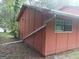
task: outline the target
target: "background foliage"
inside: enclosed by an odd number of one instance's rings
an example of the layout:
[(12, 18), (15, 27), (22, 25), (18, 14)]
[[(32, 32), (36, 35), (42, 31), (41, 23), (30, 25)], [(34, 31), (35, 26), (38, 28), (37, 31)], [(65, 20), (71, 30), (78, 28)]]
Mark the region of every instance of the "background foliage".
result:
[(18, 15), (19, 11), (21, 7), (21, 6), (25, 0), (2, 0), (2, 2), (0, 4), (0, 27), (4, 29), (6, 33), (6, 30), (10, 30), (12, 35), (14, 35), (14, 37), (16, 37), (18, 33), (18, 25), (16, 19)]

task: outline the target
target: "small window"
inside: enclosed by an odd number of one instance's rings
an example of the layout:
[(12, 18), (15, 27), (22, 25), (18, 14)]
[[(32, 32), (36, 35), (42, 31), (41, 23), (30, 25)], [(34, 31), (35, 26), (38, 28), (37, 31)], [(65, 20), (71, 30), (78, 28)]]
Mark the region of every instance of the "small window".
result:
[(67, 32), (72, 31), (72, 20), (68, 20), (56, 19), (55, 22), (55, 31), (58, 32)]

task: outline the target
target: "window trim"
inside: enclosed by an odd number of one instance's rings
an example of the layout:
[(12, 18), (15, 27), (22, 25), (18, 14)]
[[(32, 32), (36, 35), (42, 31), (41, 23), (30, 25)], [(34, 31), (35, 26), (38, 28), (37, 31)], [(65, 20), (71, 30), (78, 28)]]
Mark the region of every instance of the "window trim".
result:
[[(55, 19), (55, 25), (54, 25), (54, 28), (55, 28), (55, 33), (72, 33), (73, 32), (73, 21), (72, 21), (72, 31), (56, 31), (56, 19), (58, 19), (58, 18)], [(60, 18), (59, 19), (60, 19)]]

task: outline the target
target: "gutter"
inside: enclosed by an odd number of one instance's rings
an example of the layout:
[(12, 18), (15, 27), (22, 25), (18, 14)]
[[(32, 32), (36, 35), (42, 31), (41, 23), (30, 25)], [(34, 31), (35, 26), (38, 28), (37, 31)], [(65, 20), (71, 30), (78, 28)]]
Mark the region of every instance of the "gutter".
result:
[(52, 10), (50, 11), (54, 12), (55, 15), (59, 15), (63, 16), (70, 17), (78, 19), (79, 17), (79, 15), (74, 14), (66, 12), (56, 10)]

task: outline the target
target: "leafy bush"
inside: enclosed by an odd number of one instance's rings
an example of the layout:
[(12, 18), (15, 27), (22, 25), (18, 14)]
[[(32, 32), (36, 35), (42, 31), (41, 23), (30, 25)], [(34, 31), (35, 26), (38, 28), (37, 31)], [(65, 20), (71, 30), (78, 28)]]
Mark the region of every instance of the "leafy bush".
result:
[(9, 33), (15, 37), (13, 38), (18, 38), (19, 34), (18, 36), (18, 30), (13, 30)]

